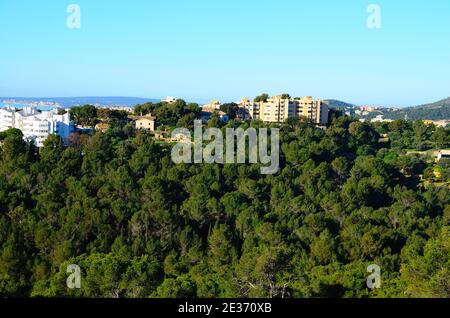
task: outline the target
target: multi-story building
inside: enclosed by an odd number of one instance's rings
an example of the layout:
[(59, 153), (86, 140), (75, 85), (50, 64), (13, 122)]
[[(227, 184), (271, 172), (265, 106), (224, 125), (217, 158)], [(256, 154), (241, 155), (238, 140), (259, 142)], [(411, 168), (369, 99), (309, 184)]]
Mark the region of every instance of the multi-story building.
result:
[(16, 111), (15, 108), (9, 107), (7, 108), (0, 109), (0, 131), (4, 131), (13, 128), (20, 129), (24, 135), (24, 139), (34, 142), (37, 147), (42, 147), (45, 140), (52, 134), (60, 136), (64, 142), (67, 142), (68, 138), (74, 131), (74, 123), (70, 119), (70, 114), (58, 115), (56, 110), (38, 112), (34, 107), (26, 107), (20, 111)]
[(220, 101), (216, 100), (214, 100), (209, 103), (201, 107), (206, 111), (217, 110), (220, 110), (221, 105)]
[(265, 122), (282, 122), (286, 121), (288, 117), (294, 116), (295, 106), (293, 102), (288, 98), (284, 98), (281, 96), (275, 96), (270, 98), (265, 102), (259, 102), (259, 119)]
[(265, 122), (281, 122), (285, 121), (288, 117), (294, 115), (294, 106), (293, 102), (289, 99), (281, 96), (274, 96), (266, 101), (256, 102), (251, 101), (247, 98), (243, 98), (239, 105), (242, 111), (244, 120), (245, 119), (261, 120)]
[(14, 127), (14, 113), (8, 108), (6, 109), (0, 108), (0, 132), (1, 132)]
[(239, 110), (238, 114), (240, 119), (245, 120), (255, 119), (259, 119), (259, 104), (249, 100), (248, 98), (243, 98), (241, 102), (238, 103), (239, 109)]
[(248, 119), (261, 120), (265, 122), (284, 122), (290, 117), (306, 118), (319, 125), (326, 125), (328, 122), (328, 106), (319, 100), (314, 100), (311, 96), (295, 99), (284, 98), (281, 96), (274, 96), (266, 101), (258, 102), (251, 102), (248, 98), (244, 98), (239, 104), (242, 114), (243, 112), (242, 119)]
[(295, 116), (306, 118), (319, 125), (326, 125), (328, 122), (328, 106), (320, 100), (314, 100), (311, 96), (307, 96), (302, 98), (294, 100), (295, 106)]

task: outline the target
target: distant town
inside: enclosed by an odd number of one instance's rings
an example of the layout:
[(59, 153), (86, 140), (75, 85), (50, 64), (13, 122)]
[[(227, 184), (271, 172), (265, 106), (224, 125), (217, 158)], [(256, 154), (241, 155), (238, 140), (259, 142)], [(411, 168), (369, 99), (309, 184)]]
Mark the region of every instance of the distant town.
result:
[[(161, 100), (118, 97), (104, 97), (92, 98), (84, 97), (76, 98), (44, 99), (40, 100), (11, 98), (2, 100), (0, 104), (0, 132), (13, 128), (21, 130), (26, 140), (34, 142), (40, 148), (49, 135), (55, 134), (61, 137), (63, 141), (67, 141), (70, 135), (75, 132), (91, 132), (95, 130), (105, 131), (111, 127), (108, 123), (100, 122), (90, 126), (83, 125), (74, 121), (70, 114), (70, 109), (83, 104), (67, 104), (79, 101), (103, 110), (126, 112), (129, 120), (134, 122), (136, 130), (147, 130), (153, 132), (158, 139), (170, 141), (167, 130), (158, 130), (158, 118), (150, 113), (144, 114), (136, 114), (136, 104), (129, 106), (134, 102), (169, 104), (177, 103), (178, 98), (169, 96)], [(245, 98), (237, 102), (224, 104), (216, 99), (200, 107), (200, 119), (206, 123), (214, 113), (221, 121), (226, 122), (230, 120), (230, 114), (224, 111), (223, 105), (231, 105), (235, 108), (233, 118), (240, 121), (257, 120), (267, 123), (281, 123), (292, 117), (301, 118), (322, 128), (326, 128), (329, 120), (330, 109), (336, 109), (349, 116), (357, 118), (361, 121), (380, 122), (392, 122), (392, 119), (384, 118), (384, 112), (388, 111), (393, 112), (400, 110), (396, 108), (386, 108), (374, 106), (356, 106), (336, 101), (314, 99), (310, 96), (293, 98), (288, 94), (277, 95), (271, 97), (267, 94), (263, 94), (253, 99)], [(424, 124), (445, 127), (450, 123), (449, 119), (439, 120), (430, 120), (424, 119)], [(95, 101), (91, 105), (90, 101)]]

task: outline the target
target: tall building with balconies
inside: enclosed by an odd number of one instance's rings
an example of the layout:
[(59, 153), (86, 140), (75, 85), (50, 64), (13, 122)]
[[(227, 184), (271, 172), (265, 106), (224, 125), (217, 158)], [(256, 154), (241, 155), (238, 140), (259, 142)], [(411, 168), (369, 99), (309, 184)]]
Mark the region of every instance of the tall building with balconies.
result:
[(255, 102), (251, 101), (247, 98), (245, 98), (238, 104), (243, 114), (242, 118), (245, 119), (261, 120), (265, 122), (284, 122), (290, 117), (306, 118), (318, 125), (326, 125), (328, 122), (328, 106), (319, 100), (314, 100), (311, 96), (295, 99), (284, 98), (280, 95), (268, 99), (267, 101)]
[(239, 115), (241, 119), (246, 120), (258, 120), (259, 118), (259, 103), (254, 102), (250, 100), (251, 99), (245, 97), (238, 103), (239, 109)]
[(320, 100), (314, 100), (311, 96), (307, 96), (302, 98), (294, 99), (295, 109), (295, 114), (297, 117), (309, 119), (314, 123), (320, 125), (326, 125), (328, 122), (328, 106)]
[(294, 111), (295, 111), (294, 103), (288, 98), (284, 98), (280, 95), (281, 96), (275, 96), (268, 99), (265, 103), (264, 101), (259, 103), (259, 111), (260, 119), (265, 122), (282, 122), (286, 121), (288, 117), (291, 117), (295, 115)]
[(15, 118), (13, 110), (15, 109), (11, 108), (0, 108), (0, 132), (14, 127), (14, 120)]

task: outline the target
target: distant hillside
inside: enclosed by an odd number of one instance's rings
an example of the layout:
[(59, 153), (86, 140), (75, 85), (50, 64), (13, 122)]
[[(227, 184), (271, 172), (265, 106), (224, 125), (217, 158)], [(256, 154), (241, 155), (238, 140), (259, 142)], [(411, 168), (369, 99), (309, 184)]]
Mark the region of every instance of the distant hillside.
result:
[(329, 99), (327, 100), (323, 100), (323, 103), (327, 104), (330, 108), (341, 109), (352, 108), (356, 106), (339, 100)]
[(403, 119), (407, 118), (409, 120), (443, 120), (450, 119), (450, 97), (434, 103), (426, 104), (418, 106), (405, 108), (397, 111), (386, 113), (384, 117), (388, 119)]
[(90, 104), (98, 106), (134, 106), (138, 104), (142, 104), (148, 102), (159, 102), (158, 99), (143, 98), (129, 97), (56, 97), (52, 98), (16, 97), (0, 97), (0, 101), (3, 100), (9, 100), (13, 99), (21, 103), (39, 102), (40, 101), (57, 103), (64, 107), (70, 107), (80, 105)]

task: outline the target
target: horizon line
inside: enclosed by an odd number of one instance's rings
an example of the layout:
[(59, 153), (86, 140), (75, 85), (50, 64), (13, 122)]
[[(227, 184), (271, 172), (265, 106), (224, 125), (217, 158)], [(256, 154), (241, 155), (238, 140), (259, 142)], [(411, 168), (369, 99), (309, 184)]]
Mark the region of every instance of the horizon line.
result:
[[(165, 98), (169, 96), (159, 98), (151, 97), (134, 96), (118, 95), (73, 95), (69, 96), (0, 96), (2, 103), (4, 99), (56, 99), (97, 98), (131, 98), (147, 100), (154, 101), (161, 101)], [(367, 103), (356, 103), (339, 98), (321, 98), (320, 100), (324, 101), (328, 101), (333, 100), (346, 103), (355, 106), (370, 106), (388, 108), (402, 108), (417, 107), (434, 103), (448, 99), (449, 97), (444, 97), (430, 102), (422, 103), (418, 103), (414, 105), (402, 106), (393, 106), (394, 104), (387, 105)], [(207, 103), (210, 101), (217, 100), (217, 98), (204, 98), (186, 99), (182, 97), (176, 97), (172, 95), (172, 97), (184, 100), (188, 102), (195, 103)], [(233, 103), (237, 101), (228, 101), (228, 98), (227, 101), (221, 104), (228, 103)], [(269, 96), (276, 96), (278, 95), (273, 95), (269, 94)]]

